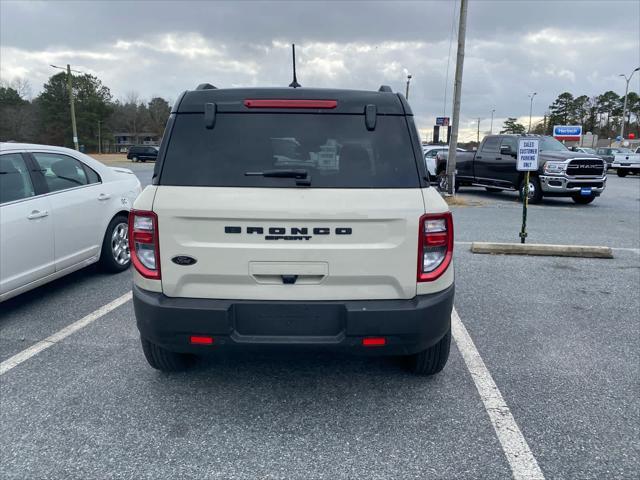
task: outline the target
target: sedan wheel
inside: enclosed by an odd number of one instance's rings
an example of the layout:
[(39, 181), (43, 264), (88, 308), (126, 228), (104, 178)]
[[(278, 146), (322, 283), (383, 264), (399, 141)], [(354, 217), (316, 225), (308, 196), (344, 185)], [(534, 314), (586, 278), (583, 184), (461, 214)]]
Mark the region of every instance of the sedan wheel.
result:
[(111, 242), (111, 249), (114, 260), (120, 265), (127, 265), (130, 261), (130, 254), (128, 240), (128, 223), (121, 222), (116, 225), (113, 231)]
[(129, 267), (131, 260), (128, 239), (128, 217), (123, 214), (119, 214), (111, 220), (105, 234), (103, 242), (100, 263), (103, 269), (113, 272), (119, 272), (125, 270)]

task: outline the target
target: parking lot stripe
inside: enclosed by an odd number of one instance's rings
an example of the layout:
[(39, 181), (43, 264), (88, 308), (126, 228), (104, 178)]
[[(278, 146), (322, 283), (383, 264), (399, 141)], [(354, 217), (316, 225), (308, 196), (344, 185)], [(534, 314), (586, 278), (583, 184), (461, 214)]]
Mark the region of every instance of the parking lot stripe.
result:
[(515, 480), (545, 479), (543, 474), (527, 443), (492, 377), (454, 307), (451, 318), (452, 335), (455, 341), (474, 382), (512, 471)]
[(50, 336), (0, 363), (0, 376), (4, 374), (18, 365), (53, 345), (105, 315), (128, 301), (132, 298), (132, 292), (130, 291), (116, 299), (55, 333)]

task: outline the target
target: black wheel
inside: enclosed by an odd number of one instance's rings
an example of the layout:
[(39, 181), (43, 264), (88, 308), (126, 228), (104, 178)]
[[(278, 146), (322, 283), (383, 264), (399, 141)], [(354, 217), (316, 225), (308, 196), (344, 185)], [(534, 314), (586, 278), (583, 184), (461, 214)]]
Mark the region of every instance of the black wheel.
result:
[(146, 162), (146, 159), (141, 159), (141, 162), (144, 163)]
[(572, 196), (572, 198), (575, 203), (583, 205), (589, 204), (594, 201), (596, 197), (594, 196), (587, 196), (576, 195)]
[(108, 226), (103, 240), (100, 261), (100, 265), (104, 270), (112, 272), (120, 272), (125, 270), (130, 267), (131, 260), (128, 241), (128, 217), (123, 214), (119, 214), (111, 220)]
[[(540, 183), (539, 179), (535, 176), (530, 176), (529, 181), (528, 203), (532, 204), (536, 204), (541, 202), (543, 197)], [(520, 195), (520, 199), (523, 200), (524, 198), (524, 178), (519, 188)]]
[[(437, 178), (437, 187), (439, 191), (444, 193), (448, 192), (448, 178), (446, 172), (443, 170), (438, 173)], [(457, 192), (459, 191), (460, 185), (456, 179), (454, 191)]]
[(624, 170), (618, 169), (617, 172), (616, 172), (619, 177), (626, 177), (628, 173), (628, 172)]
[(408, 357), (408, 361), (409, 369), (414, 373), (420, 375), (432, 375), (440, 372), (446, 364), (449, 356), (451, 337), (451, 330), (449, 330), (443, 338), (437, 343), (428, 349)]
[(146, 359), (150, 366), (155, 369), (166, 372), (176, 372), (185, 370), (194, 362), (194, 356), (187, 354), (172, 352), (161, 347), (141, 337), (142, 348)]
[(502, 189), (490, 187), (485, 187), (486, 191), (492, 193), (498, 193), (502, 192)]
[(138, 157), (137, 156), (133, 156), (131, 159), (134, 163), (139, 161)]

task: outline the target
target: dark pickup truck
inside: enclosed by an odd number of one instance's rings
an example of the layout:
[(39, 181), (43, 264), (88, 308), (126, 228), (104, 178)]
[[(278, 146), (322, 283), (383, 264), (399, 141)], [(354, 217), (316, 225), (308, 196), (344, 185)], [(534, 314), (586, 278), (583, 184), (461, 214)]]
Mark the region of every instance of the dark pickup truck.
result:
[[(540, 139), (539, 168), (537, 172), (531, 172), (529, 186), (529, 203), (538, 203), (545, 197), (570, 197), (578, 204), (589, 204), (604, 191), (607, 179), (604, 161), (598, 156), (571, 151), (553, 137), (545, 136), (534, 136)], [(484, 186), (488, 192), (498, 192), (504, 190), (519, 190), (522, 199), (524, 192), (524, 173), (516, 170), (518, 141), (521, 135), (491, 135), (484, 138), (477, 152), (461, 152), (456, 154), (456, 191), (462, 186)], [(441, 188), (446, 187), (446, 156), (438, 156), (436, 171)]]

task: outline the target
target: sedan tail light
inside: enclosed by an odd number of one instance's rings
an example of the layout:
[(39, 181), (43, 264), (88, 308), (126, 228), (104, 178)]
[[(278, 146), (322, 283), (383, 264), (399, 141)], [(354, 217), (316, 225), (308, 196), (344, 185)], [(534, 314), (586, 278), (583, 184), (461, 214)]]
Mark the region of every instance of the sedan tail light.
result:
[(153, 279), (161, 279), (159, 249), (158, 226), (157, 215), (153, 212), (149, 211), (131, 210), (129, 216), (129, 237), (130, 249), (132, 256), (132, 261), (135, 268), (143, 277)]
[(419, 223), (418, 258), (418, 265), (417, 282), (423, 282), (432, 281), (440, 277), (450, 265), (453, 253), (454, 237), (452, 216), (450, 212), (434, 214), (426, 214), (421, 217)]

